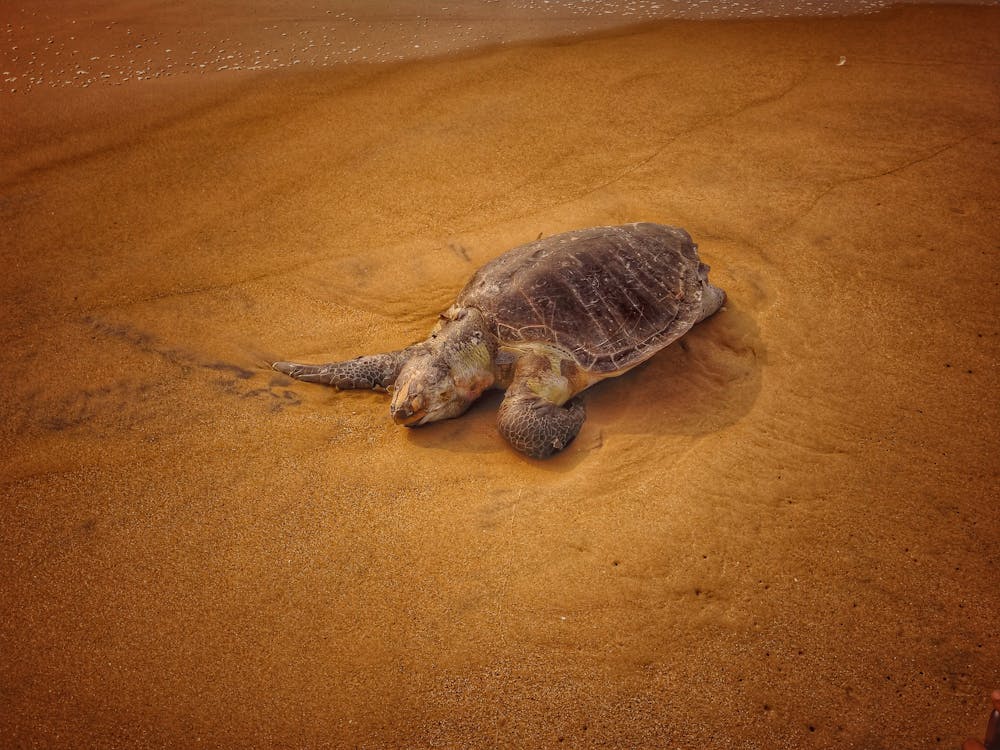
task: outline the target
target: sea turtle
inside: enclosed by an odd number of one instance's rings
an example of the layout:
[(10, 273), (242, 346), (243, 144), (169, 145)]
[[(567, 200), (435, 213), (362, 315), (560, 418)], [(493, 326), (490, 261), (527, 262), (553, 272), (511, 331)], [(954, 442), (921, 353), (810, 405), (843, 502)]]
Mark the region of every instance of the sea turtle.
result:
[(726, 293), (708, 282), (709, 267), (699, 261), (696, 245), (683, 229), (648, 222), (567, 232), (531, 242), (506, 252), (477, 271), (425, 340), (397, 351), (319, 365), (276, 362), (272, 368), (297, 379), (348, 389), (392, 389), (391, 414), (395, 422), (412, 427), (461, 415), (488, 388), (507, 389), (498, 414), (498, 429), (514, 448), (534, 458), (545, 458), (567, 446), (578, 433), (586, 415), (579, 393), (598, 381), (623, 374), (686, 333), (695, 324), (715, 313), (725, 303)]

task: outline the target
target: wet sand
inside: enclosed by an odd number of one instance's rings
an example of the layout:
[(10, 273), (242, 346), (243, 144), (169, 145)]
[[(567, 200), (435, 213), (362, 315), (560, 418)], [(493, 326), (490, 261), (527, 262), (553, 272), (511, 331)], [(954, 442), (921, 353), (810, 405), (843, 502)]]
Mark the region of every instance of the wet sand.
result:
[[(997, 420), (1000, 9), (926, 5), (857, 18), (668, 23), (601, 38), (535, 44), (399, 65), (241, 71), (7, 95), (0, 134), (0, 325), (5, 337), (0, 465), (5, 520), (0, 526), (0, 744), (6, 747), (513, 747), (949, 748), (983, 731), (990, 688), (1000, 683)], [(478, 265), (542, 232), (647, 219), (686, 226), (730, 299), (726, 309), (639, 369), (593, 388), (581, 436), (559, 457), (540, 463), (514, 454), (495, 431), (496, 394), (459, 419), (412, 432), (391, 424), (384, 394), (344, 393), (290, 381), (265, 367), (274, 358), (324, 361), (397, 347), (422, 337)]]

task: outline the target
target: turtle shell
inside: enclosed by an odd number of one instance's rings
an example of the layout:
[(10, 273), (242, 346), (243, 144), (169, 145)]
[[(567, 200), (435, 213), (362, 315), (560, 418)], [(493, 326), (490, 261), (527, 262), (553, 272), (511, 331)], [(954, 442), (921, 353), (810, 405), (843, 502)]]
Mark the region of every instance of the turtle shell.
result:
[(702, 306), (702, 282), (709, 269), (699, 262), (696, 245), (684, 229), (649, 223), (641, 223), (610, 227), (600, 227), (562, 233), (517, 247), (480, 268), (459, 295), (455, 304), (480, 310), (492, 327), (501, 344), (538, 343), (552, 344), (571, 355), (582, 369), (595, 373), (612, 373), (635, 366), (681, 336), (698, 321)]

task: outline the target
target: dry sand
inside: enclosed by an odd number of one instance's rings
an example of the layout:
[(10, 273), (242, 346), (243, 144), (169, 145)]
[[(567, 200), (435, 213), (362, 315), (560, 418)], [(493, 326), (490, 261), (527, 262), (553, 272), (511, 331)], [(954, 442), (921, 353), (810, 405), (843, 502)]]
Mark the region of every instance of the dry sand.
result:
[[(984, 728), (989, 688), (1000, 683), (997, 418), (1000, 9), (934, 6), (845, 19), (667, 23), (621, 35), (506, 49), (389, 67), (294, 68), (4, 95), (0, 163), (2, 381), (0, 589), (0, 745), (7, 747), (293, 747), (950, 748)], [(539, 233), (639, 219), (679, 224), (694, 234), (730, 305), (643, 367), (591, 390), (584, 430), (564, 455), (539, 463), (512, 453), (495, 431), (496, 395), (461, 419), (410, 432), (389, 421), (385, 396), (295, 384), (265, 368), (270, 357), (326, 360), (392, 348), (422, 337), (478, 265)]]

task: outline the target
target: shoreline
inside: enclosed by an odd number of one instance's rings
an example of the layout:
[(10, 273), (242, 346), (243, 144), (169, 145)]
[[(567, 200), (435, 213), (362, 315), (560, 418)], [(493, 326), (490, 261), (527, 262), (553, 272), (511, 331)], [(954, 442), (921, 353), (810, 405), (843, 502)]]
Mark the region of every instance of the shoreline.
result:
[[(228, 36), (218, 38), (228, 17), (244, 20), (233, 10), (221, 5), (217, 16), (179, 22), (177, 0), (144, 17), (126, 15), (124, 21), (110, 8), (89, 9), (80, 1), (80, 17), (70, 20), (45, 17), (46, 25), (32, 28), (25, 24), (39, 12), (6, 23), (7, 59), (0, 57), (3, 79), (0, 96), (96, 86), (121, 86), (180, 76), (228, 75), (301, 69), (339, 69), (354, 65), (382, 67), (422, 60), (458, 59), (522, 45), (576, 42), (638, 33), (664, 23), (743, 23), (862, 18), (918, 7), (995, 7), (993, 0), (963, 2), (899, 2), (870, 8), (863, 0), (854, 12), (824, 12), (824, 6), (814, 6), (812, 13), (777, 15), (739, 15), (739, 9), (721, 8), (736, 15), (698, 16), (693, 8), (674, 9), (675, 15), (660, 15), (646, 8), (647, 16), (632, 20), (624, 8), (621, 16), (608, 11), (597, 20), (590, 14), (549, 15), (531, 5), (488, 12), (487, 7), (472, 3), (483, 15), (449, 15), (445, 6), (438, 16), (420, 14), (424, 9), (418, 0), (388, 16), (365, 6), (341, 5), (346, 10), (296, 14), (294, 19), (274, 14), (251, 25), (230, 28)], [(374, 50), (362, 56), (363, 44), (377, 45)], [(73, 8), (65, 8), (63, 17), (73, 13)]]
[[(221, 104), (228, 98), (247, 91), (279, 85), (284, 81), (311, 80), (329, 72), (337, 80), (360, 80), (379, 77), (413, 64), (436, 64), (453, 61), (457, 64), (520, 48), (569, 46), (640, 35), (690, 24), (705, 26), (736, 24), (751, 28), (756, 24), (807, 24), (812, 21), (834, 23), (862, 19), (889, 18), (916, 8), (986, 8), (988, 0), (977, 2), (896, 3), (869, 13), (840, 16), (799, 16), (770, 18), (684, 19), (658, 19), (577, 34), (530, 37), (511, 42), (486, 43), (482, 46), (435, 55), (380, 62), (347, 61), (326, 67), (290, 66), (274, 69), (270, 68), (178, 73), (139, 81), (81, 87), (34, 87), (31, 91), (7, 95), (24, 105), (15, 109), (0, 132), (0, 167), (7, 156), (17, 160), (25, 148), (37, 147), (39, 143), (54, 144), (57, 151), (83, 133), (107, 132), (114, 128), (104, 127), (105, 118), (113, 111), (121, 126), (141, 132), (160, 123), (156, 113), (175, 104), (176, 96), (194, 97), (186, 106), (192, 111)], [(45, 162), (73, 158), (71, 153), (40, 158), (29, 170), (41, 167)], [(128, 111), (123, 111), (117, 106), (125, 95), (130, 98)], [(98, 137), (94, 145), (86, 148), (101, 150), (107, 147)], [(38, 128), (39, 123), (56, 126), (49, 131)], [(806, 46), (803, 50), (804, 59), (810, 57)], [(975, 64), (971, 60), (954, 64)]]

